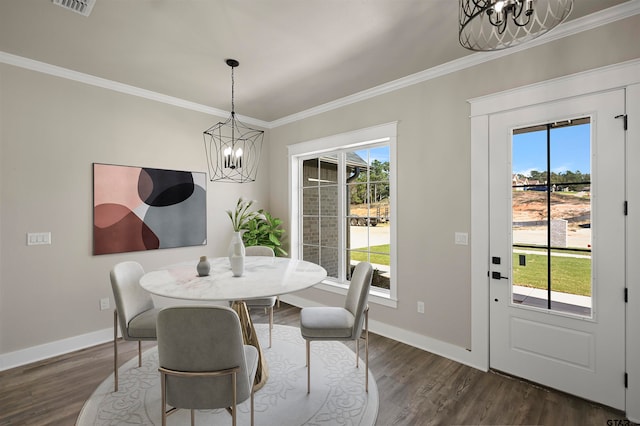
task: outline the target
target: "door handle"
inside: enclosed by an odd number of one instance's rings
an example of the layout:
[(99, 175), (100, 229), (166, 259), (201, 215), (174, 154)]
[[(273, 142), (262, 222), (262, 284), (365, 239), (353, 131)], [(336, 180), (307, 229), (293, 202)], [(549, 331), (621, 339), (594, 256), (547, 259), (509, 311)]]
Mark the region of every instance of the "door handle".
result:
[(509, 278), (505, 276), (502, 276), (500, 272), (496, 271), (492, 271), (491, 274), (492, 279), (506, 279), (508, 280)]

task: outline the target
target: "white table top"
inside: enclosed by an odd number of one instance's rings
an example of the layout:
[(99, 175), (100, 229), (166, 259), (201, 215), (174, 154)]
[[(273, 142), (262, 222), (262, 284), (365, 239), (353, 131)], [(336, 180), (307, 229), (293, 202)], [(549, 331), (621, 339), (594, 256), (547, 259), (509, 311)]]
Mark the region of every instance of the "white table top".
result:
[(209, 277), (198, 277), (196, 270), (197, 260), (175, 264), (162, 269), (146, 273), (140, 280), (140, 285), (149, 292), (156, 295), (170, 298), (209, 301), (239, 300), (275, 296), (300, 290), (310, 287), (322, 281), (327, 275), (325, 268), (311, 262), (274, 257), (249, 256), (245, 257), (245, 267), (244, 274), (240, 277), (233, 277), (228, 258), (210, 258), (211, 269)]

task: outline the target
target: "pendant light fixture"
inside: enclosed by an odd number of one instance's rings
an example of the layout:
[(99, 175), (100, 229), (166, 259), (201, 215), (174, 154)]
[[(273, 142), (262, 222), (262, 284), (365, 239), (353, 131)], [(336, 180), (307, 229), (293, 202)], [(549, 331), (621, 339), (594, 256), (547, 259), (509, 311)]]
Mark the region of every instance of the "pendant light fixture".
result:
[(459, 0), (459, 41), (462, 46), (472, 51), (492, 51), (513, 47), (543, 35), (564, 21), (571, 12), (573, 5), (573, 0)]
[(253, 129), (245, 125), (236, 118), (234, 100), (234, 68), (240, 64), (234, 59), (227, 59), (226, 64), (231, 67), (231, 115), (226, 121), (218, 123), (203, 132), (210, 181), (233, 182), (242, 183), (255, 181), (259, 163), (264, 131)]

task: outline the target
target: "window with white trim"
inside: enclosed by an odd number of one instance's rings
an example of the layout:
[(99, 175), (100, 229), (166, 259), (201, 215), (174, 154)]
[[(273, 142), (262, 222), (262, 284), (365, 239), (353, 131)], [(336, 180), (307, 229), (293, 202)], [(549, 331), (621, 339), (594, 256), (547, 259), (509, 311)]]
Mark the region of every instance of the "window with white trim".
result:
[(395, 224), (393, 220), (395, 203), (395, 160), (396, 122), (290, 146), (292, 216), (291, 251), (292, 256), (319, 264), (327, 270), (328, 276), (325, 284), (338, 289), (347, 289), (353, 268), (359, 261), (368, 261), (374, 265), (374, 275), (371, 294), (381, 298), (395, 301), (396, 292), (395, 279)]

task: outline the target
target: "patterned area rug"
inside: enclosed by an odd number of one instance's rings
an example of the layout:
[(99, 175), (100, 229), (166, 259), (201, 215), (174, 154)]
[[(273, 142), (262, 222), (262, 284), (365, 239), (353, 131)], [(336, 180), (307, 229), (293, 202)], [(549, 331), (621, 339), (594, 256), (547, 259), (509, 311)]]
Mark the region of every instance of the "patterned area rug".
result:
[[(306, 394), (305, 344), (297, 327), (274, 325), (272, 348), (268, 348), (268, 326), (264, 324), (255, 324), (269, 368), (269, 380), (255, 395), (255, 425), (293, 426), (300, 425), (375, 425), (378, 409), (378, 392), (375, 380), (369, 371), (369, 394), (364, 391), (364, 360), (356, 369), (354, 352), (340, 342), (311, 342), (311, 394)], [(82, 409), (76, 422), (77, 426), (100, 425), (161, 425), (160, 390), (157, 351), (155, 347), (144, 352), (142, 368), (137, 368), (137, 357), (129, 361), (120, 368), (120, 383), (118, 392), (113, 392), (113, 374), (100, 384)], [(225, 410), (198, 410), (196, 414), (196, 424), (231, 424), (231, 415)], [(189, 410), (180, 410), (168, 417), (168, 425), (190, 425)], [(250, 425), (250, 404), (248, 400), (238, 406), (238, 425)]]

